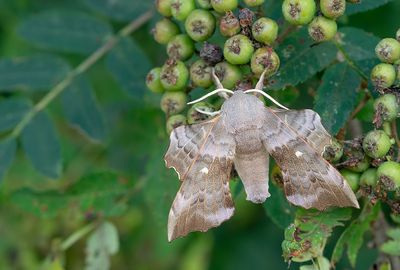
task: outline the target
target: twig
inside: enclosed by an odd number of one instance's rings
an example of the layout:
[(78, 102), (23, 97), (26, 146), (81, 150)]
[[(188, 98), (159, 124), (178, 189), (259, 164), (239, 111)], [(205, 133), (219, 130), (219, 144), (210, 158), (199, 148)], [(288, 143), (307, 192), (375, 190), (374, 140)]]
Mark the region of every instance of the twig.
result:
[(22, 131), (26, 126), (39, 112), (43, 110), (57, 97), (72, 83), (74, 79), (80, 75), (85, 72), (90, 68), (97, 62), (107, 53), (116, 46), (122, 38), (129, 35), (145, 23), (150, 20), (153, 15), (153, 10), (149, 10), (138, 18), (132, 21), (122, 29), (115, 35), (111, 37), (100, 47), (87, 58), (83, 62), (70, 72), (43, 97), (21, 120), (12, 131), (9, 136), (15, 138), (19, 136)]

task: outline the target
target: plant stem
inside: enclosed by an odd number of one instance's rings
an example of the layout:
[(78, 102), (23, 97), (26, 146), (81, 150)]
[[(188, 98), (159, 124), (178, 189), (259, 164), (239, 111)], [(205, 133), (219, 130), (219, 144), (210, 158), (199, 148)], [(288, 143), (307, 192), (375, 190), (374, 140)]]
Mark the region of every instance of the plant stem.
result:
[(106, 42), (89, 56), (84, 61), (71, 71), (57, 84), (27, 113), (10, 133), (10, 137), (17, 138), (22, 131), (37, 114), (44, 109), (57, 97), (72, 83), (74, 79), (85, 72), (101, 59), (106, 54), (117, 45), (122, 38), (129, 35), (148, 21), (153, 15), (153, 10), (149, 10), (138, 18), (133, 20), (123, 28), (115, 35), (108, 38)]
[(62, 242), (59, 248), (59, 251), (65, 251), (67, 250), (78, 241), (93, 230), (98, 224), (94, 222), (87, 225), (75, 232)]
[(361, 68), (357, 65), (356, 64), (351, 58), (348, 54), (343, 48), (341, 44), (337, 41), (334, 41), (334, 43), (338, 50), (341, 52), (345, 59), (351, 67), (353, 67), (362, 78), (367, 81), (369, 80), (369, 76), (364, 73)]

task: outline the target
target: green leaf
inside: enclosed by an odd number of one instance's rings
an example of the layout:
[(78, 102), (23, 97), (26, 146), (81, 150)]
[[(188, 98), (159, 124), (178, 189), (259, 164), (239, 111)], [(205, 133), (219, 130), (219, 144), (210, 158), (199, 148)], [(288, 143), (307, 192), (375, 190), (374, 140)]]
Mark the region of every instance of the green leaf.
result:
[(138, 17), (143, 13), (148, 10), (154, 5), (153, 1), (142, 1), (120, 0), (112, 0), (114, 1), (106, 0), (85, 0), (84, 3), (94, 10), (99, 12), (112, 18), (119, 21), (130, 21)]
[(48, 55), (38, 55), (36, 56), (23, 57), (19, 58), (5, 59), (0, 61), (0, 91), (11, 91), (16, 89), (23, 90), (41, 90), (50, 88), (60, 81), (69, 71), (70, 69), (67, 63), (63, 59)]
[(22, 118), (32, 107), (32, 103), (28, 99), (19, 97), (13, 97), (5, 99), (0, 101), (0, 131), (6, 131), (14, 128), (17, 124)]
[(363, 242), (363, 237), (366, 232), (371, 229), (371, 223), (376, 220), (377, 217), (380, 210), (380, 204), (378, 203), (372, 207), (370, 204), (366, 204), (363, 209), (358, 218), (351, 223), (342, 234), (336, 244), (332, 255), (331, 260), (332, 264), (336, 264), (341, 258), (345, 248), (347, 245), (347, 255), (352, 266), (355, 267), (358, 252)]
[(351, 208), (338, 208), (322, 212), (315, 210), (309, 210), (298, 208), (294, 222), (285, 231), (285, 239), (282, 244), (283, 254), (284, 258), (287, 260), (294, 258), (308, 260), (322, 256), (322, 255), (327, 239), (331, 234), (334, 227), (343, 225), (342, 222), (351, 218)]
[(94, 173), (96, 174), (91, 174), (82, 178), (68, 189), (66, 193), (70, 200), (78, 204), (81, 211), (85, 212), (89, 211), (102, 214), (104, 216), (114, 216), (121, 215), (127, 208), (125, 201), (120, 201), (120, 198), (129, 191), (130, 182), (125, 179), (119, 179), (114, 173)]
[(62, 166), (61, 150), (60, 145), (53, 123), (47, 114), (43, 112), (38, 113), (24, 129), (21, 134), (21, 139), (23, 148), (26, 154), (36, 169), (43, 174), (51, 178), (58, 178), (60, 174)]
[(29, 42), (41, 48), (54, 50), (63, 52), (74, 53), (87, 54), (92, 52), (102, 45), (105, 39), (112, 34), (111, 27), (106, 23), (96, 18), (81, 12), (62, 10), (55, 10), (53, 11), (47, 11), (34, 15), (22, 22), (18, 29), (20, 36)]
[(113, 255), (117, 253), (119, 249), (119, 240), (117, 228), (113, 224), (109, 222), (104, 222), (91, 234), (87, 241), (86, 250), (86, 263), (85, 270), (106, 270), (110, 269), (111, 264), (110, 259), (110, 255)]
[(351, 27), (345, 27), (339, 29), (340, 35), (339, 45), (340, 45), (347, 55), (351, 57), (352, 61), (358, 61), (368, 59), (376, 59), (375, 50), (376, 46), (380, 40), (379, 38), (375, 36), (360, 29)]
[(141, 97), (146, 88), (145, 83), (145, 78), (147, 73), (151, 68), (151, 64), (144, 53), (132, 39), (125, 38), (121, 40), (118, 46), (111, 51), (107, 57), (106, 61), (108, 69), (109, 69), (114, 77), (124, 90), (132, 97)]
[(15, 139), (5, 139), (7, 140), (0, 141), (0, 180), (3, 180), (2, 179), (14, 160), (15, 155), (17, 146), (16, 141)]
[(373, 9), (377, 8), (390, 2), (394, 0), (362, 0), (361, 2), (357, 4), (353, 4), (347, 3), (346, 11), (346, 15), (350, 15), (358, 13), (367, 11)]
[(281, 61), (281, 66), (277, 74), (270, 79), (269, 85), (266, 85), (268, 89), (278, 90), (290, 85), (294, 86), (305, 81), (313, 76), (318, 72), (324, 69), (335, 60), (337, 52), (336, 48), (330, 41), (315, 45), (309, 37), (306, 29), (302, 29), (285, 40), (279, 47), (277, 52)]
[(122, 199), (130, 190), (132, 182), (125, 179), (120, 179), (113, 173), (106, 173), (94, 173), (83, 177), (75, 183), (62, 192), (53, 190), (41, 191), (36, 191), (28, 189), (22, 189), (13, 193), (13, 202), (24, 210), (40, 217), (52, 217), (56, 215), (66, 207), (71, 205), (70, 209), (77, 208), (84, 214), (90, 213), (107, 217), (121, 215), (127, 209), (126, 200)]
[(33, 214), (40, 217), (47, 218), (52, 218), (56, 216), (60, 211), (66, 208), (68, 203), (67, 198), (54, 191), (39, 192), (24, 188), (13, 193), (11, 197), (11, 201), (20, 208), (25, 211)]
[(385, 253), (394, 256), (400, 256), (400, 228), (396, 228), (394, 229), (390, 229), (387, 231), (387, 235), (391, 238), (393, 239), (389, 240), (381, 245), (380, 250)]
[(105, 136), (104, 120), (99, 110), (98, 104), (89, 81), (83, 77), (79, 77), (67, 88), (66, 88), (61, 97), (63, 109), (67, 118), (71, 123), (75, 127), (89, 137), (98, 141), (102, 141)]
[(269, 191), (271, 195), (271, 198), (265, 201), (263, 205), (266, 212), (269, 218), (279, 227), (283, 229), (290, 225), (294, 218), (295, 214), (295, 208), (289, 204), (283, 192), (273, 184), (269, 186)]
[(322, 83), (318, 89), (314, 108), (320, 115), (322, 119), (322, 122), (329, 132), (335, 134), (344, 126), (356, 104), (358, 94), (357, 90), (361, 84), (361, 79), (357, 72), (345, 63), (340, 63), (332, 66), (325, 72), (322, 79)]

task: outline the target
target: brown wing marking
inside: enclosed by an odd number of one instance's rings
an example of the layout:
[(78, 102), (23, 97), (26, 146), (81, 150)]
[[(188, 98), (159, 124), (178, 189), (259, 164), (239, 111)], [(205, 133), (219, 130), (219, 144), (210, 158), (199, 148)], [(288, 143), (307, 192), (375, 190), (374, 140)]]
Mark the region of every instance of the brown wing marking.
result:
[(315, 112), (312, 114), (304, 112), (295, 114), (289, 111), (290, 117), (285, 118), (290, 120), (284, 121), (284, 113), (279, 114), (267, 108), (265, 115), (265, 119), (266, 123), (263, 132), (263, 138), (264, 144), (267, 150), (276, 161), (282, 171), (286, 196), (291, 203), (307, 208), (315, 208), (322, 210), (332, 206), (345, 207), (350, 206), (355, 207), (359, 207), (356, 197), (345, 180), (336, 169), (325, 160), (321, 156), (327, 136), (322, 135), (323, 140), (316, 141), (312, 138), (318, 138), (319, 134), (328, 134), (322, 125), (319, 118), (311, 117)]
[(169, 214), (168, 227), (168, 240), (171, 241), (181, 236), (184, 236), (193, 231), (206, 231), (210, 228), (218, 226), (233, 215), (234, 207), (229, 187), (230, 172), (231, 172), (235, 146), (234, 140), (225, 131), (220, 121), (220, 117), (216, 117), (210, 121), (190, 126), (182, 126), (175, 129), (171, 135), (171, 143), (165, 158), (167, 166), (172, 167), (181, 175), (182, 184), (174, 201)]

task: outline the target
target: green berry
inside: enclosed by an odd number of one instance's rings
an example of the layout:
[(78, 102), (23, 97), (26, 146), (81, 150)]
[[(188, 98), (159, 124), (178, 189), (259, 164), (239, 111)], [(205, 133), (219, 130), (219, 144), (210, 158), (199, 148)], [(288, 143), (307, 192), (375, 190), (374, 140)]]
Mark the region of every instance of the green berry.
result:
[(377, 177), (380, 182), (389, 190), (393, 190), (399, 187), (400, 185), (400, 164), (396, 162), (392, 161), (387, 161), (380, 165), (377, 170)]
[(346, 169), (350, 170), (354, 172), (359, 172), (357, 173), (363, 172), (369, 168), (370, 166), (370, 158), (366, 155), (364, 155), (361, 153), (358, 155), (361, 156), (360, 160), (355, 161), (355, 162), (350, 164), (346, 166)]
[(165, 92), (161, 99), (160, 106), (163, 112), (167, 114), (168, 115), (172, 115), (177, 114), (181, 112), (185, 109), (187, 101), (187, 96), (185, 93), (181, 92)]
[(197, 87), (207, 88), (211, 86), (213, 84), (212, 77), (211, 72), (212, 74), (212, 67), (203, 60), (199, 59), (191, 65), (190, 70), (190, 77), (194, 85), (199, 86)]
[(368, 186), (375, 187), (377, 182), (377, 169), (373, 168), (371, 168), (362, 173), (362, 174), (360, 178), (360, 185), (364, 186)]
[(326, 17), (333, 19), (335, 19), (343, 15), (345, 11), (346, 7), (346, 1), (344, 0), (321, 0), (320, 3), (320, 7), (322, 14)]
[(158, 43), (163, 44), (167, 44), (172, 38), (178, 34), (179, 34), (179, 29), (177, 25), (170, 20), (164, 18), (156, 23), (156, 25), (153, 30), (153, 34), (154, 38)]
[(195, 5), (194, 0), (172, 0), (171, 3), (171, 12), (173, 17), (178, 20), (182, 21), (186, 19), (189, 15), (195, 8)]
[(259, 19), (252, 25), (252, 32), (254, 39), (265, 44), (271, 45), (276, 39), (278, 34), (278, 25), (274, 20), (267, 18), (263, 17)]
[(196, 0), (196, 2), (198, 6), (199, 7), (203, 9), (210, 9), (212, 8), (211, 1), (209, 0)]
[(226, 62), (220, 62), (222, 63), (218, 63), (215, 67), (215, 72), (217, 76), (220, 80), (223, 86), (228, 89), (233, 89), (237, 82), (241, 80), (242, 78), (242, 73), (239, 67), (228, 63)]
[(237, 8), (238, 5), (238, 1), (236, 0), (211, 0), (211, 4), (214, 10), (218, 11), (216, 12), (224, 13), (228, 11), (231, 11)]
[(265, 70), (266, 72), (264, 76), (269, 77), (276, 73), (279, 68), (280, 65), (280, 61), (279, 57), (273, 49), (268, 47), (263, 47), (256, 50), (251, 59), (251, 69), (254, 74), (259, 77)]
[(254, 7), (259, 6), (263, 4), (265, 0), (244, 0), (244, 2), (247, 6), (252, 7)]
[(208, 38), (212, 36), (215, 30), (215, 26), (216, 22), (214, 17), (211, 12), (201, 9), (197, 9), (192, 11), (188, 17), (185, 22), (185, 28), (187, 33), (193, 40), (198, 41), (204, 41), (208, 39)]
[(193, 54), (195, 50), (195, 48), (194, 44), (192, 40), (188, 35), (184, 34), (180, 34), (171, 39), (171, 40), (167, 45), (167, 53), (169, 57), (175, 59), (184, 61), (190, 58)]
[(254, 48), (252, 43), (250, 39), (246, 36), (240, 34), (232, 37), (228, 39), (225, 43), (223, 53), (225, 58), (229, 63), (237, 65), (245, 64), (249, 62), (251, 58), (254, 51)]
[(381, 63), (379, 64), (378, 64), (372, 69), (371, 74), (371, 78), (372, 82), (376, 88), (381, 89), (390, 88), (388, 87), (392, 86), (395, 81), (396, 77), (396, 72), (394, 66), (390, 64), (385, 63)]
[(341, 169), (340, 172), (347, 182), (353, 191), (355, 192), (359, 189), (360, 181), (360, 174), (356, 172), (351, 171), (346, 169)]
[(163, 93), (165, 90), (161, 83), (160, 76), (161, 68), (159, 67), (155, 67), (157, 68), (154, 68), (147, 74), (146, 79), (146, 84), (149, 90), (156, 93)]
[(188, 81), (189, 77), (189, 72), (187, 68), (183, 62), (172, 59), (169, 59), (166, 63), (162, 68), (160, 73), (161, 81), (162, 86), (168, 91), (179, 91), (184, 89)]
[(375, 52), (377, 56), (382, 62), (389, 63), (393, 63), (400, 59), (400, 42), (395, 39), (391, 38), (386, 38), (381, 40), (378, 44), (375, 49)]
[(178, 115), (173, 115), (169, 117), (166, 123), (166, 129), (168, 134), (169, 134), (173, 131), (172, 130), (180, 126), (185, 125), (187, 121), (185, 116), (180, 114), (176, 114)]
[(220, 32), (223, 36), (228, 37), (234, 36), (235, 35), (239, 32), (241, 28), (240, 25), (239, 20), (235, 15), (233, 12), (229, 11), (221, 18), (219, 26)]
[(340, 160), (343, 155), (343, 146), (340, 142), (335, 139), (333, 139), (331, 144), (325, 147), (324, 154), (323, 152), (323, 157), (327, 160), (331, 162), (336, 162)]
[(175, 23), (168, 19), (164, 18), (156, 23), (155, 27), (153, 30), (153, 34), (154, 38), (158, 43), (162, 44), (166, 44), (175, 36), (180, 32), (178, 27)]
[(376, 130), (374, 131), (370, 131), (365, 137), (363, 141), (363, 148), (365, 153), (372, 158), (376, 159), (379, 158), (383, 158), (388, 152), (391, 146), (391, 140), (387, 134), (384, 131), (380, 130)]
[(320, 42), (327, 41), (333, 39), (337, 32), (337, 25), (335, 21), (324, 17), (323, 16), (319, 16), (315, 18), (314, 18), (312, 22), (309, 25), (308, 30), (309, 34), (314, 41), (316, 42)]
[(314, 0), (284, 0), (283, 4), (282, 5), (282, 11), (285, 18), (289, 23), (297, 25), (304, 25), (309, 23), (314, 17), (316, 10), (316, 5)]
[(171, 10), (171, 4), (172, 0), (156, 0), (156, 8), (159, 13), (164, 16), (169, 17), (172, 15)]
[(385, 94), (375, 100), (374, 105), (375, 113), (377, 113), (383, 121), (388, 121), (388, 122), (392, 121), (397, 118), (397, 117), (399, 113), (399, 104), (395, 95), (393, 94)]
[(187, 116), (187, 120), (188, 124), (192, 124), (200, 122), (207, 120), (211, 118), (211, 116), (202, 113), (196, 110), (197, 109), (207, 112), (213, 112), (215, 111), (214, 107), (209, 104), (205, 102), (201, 102), (194, 104), (188, 111)]

